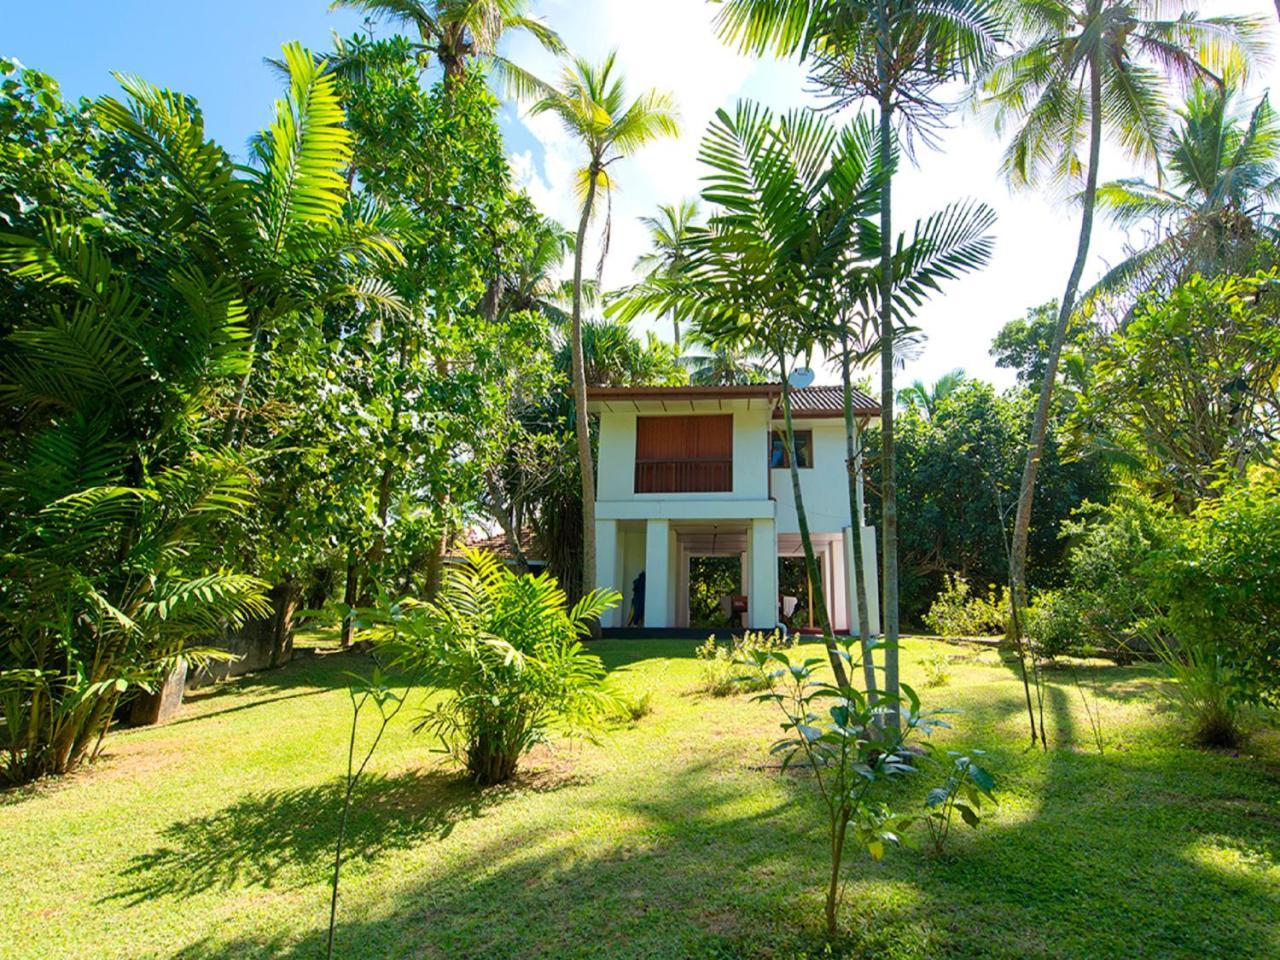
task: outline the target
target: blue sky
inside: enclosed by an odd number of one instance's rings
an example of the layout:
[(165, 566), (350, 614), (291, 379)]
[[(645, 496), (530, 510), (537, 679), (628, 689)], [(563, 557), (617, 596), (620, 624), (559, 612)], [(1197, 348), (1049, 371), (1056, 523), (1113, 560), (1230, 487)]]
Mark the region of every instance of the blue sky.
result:
[[(250, 135), (268, 120), (279, 83), (262, 61), (290, 39), (326, 49), (332, 30), (348, 35), (361, 27), (359, 14), (328, 10), (327, 0), (0, 0), (0, 53), (54, 75), (69, 96), (93, 96), (114, 90), (113, 70), (129, 72), (199, 98), (210, 134), (239, 156)], [(653, 147), (615, 170), (622, 190), (615, 196), (613, 238), (605, 271), (606, 287), (628, 282), (634, 258), (644, 250), (644, 234), (636, 219), (658, 204), (698, 193), (697, 143), (715, 109), (748, 96), (782, 109), (807, 102), (801, 72), (792, 64), (748, 60), (726, 50), (713, 33), (710, 8), (694, 0), (534, 0), (534, 10), (560, 32), (571, 49), (595, 60), (614, 47), (634, 89), (656, 85), (675, 92), (684, 118), (681, 138)], [(996, 175), (1001, 145), (975, 118), (959, 117), (940, 151), (921, 155), (918, 168), (904, 172), (895, 188), (901, 224), (966, 195), (990, 203), (999, 213), (995, 258), (986, 270), (951, 287), (927, 306), (918, 319), (928, 338), (922, 352), (907, 365), (906, 378), (931, 379), (956, 366), (1004, 384), (1010, 377), (993, 367), (986, 347), (1003, 322), (1059, 294), (1074, 251), (1078, 213), (1058, 198), (1011, 192)], [(572, 172), (579, 160), (577, 151), (549, 118), (529, 118), (508, 104), (501, 120), (515, 176), (547, 213), (573, 225)], [(1129, 236), (1100, 223), (1086, 279), (1093, 278), (1122, 255)], [(1274, 0), (1203, 0), (1204, 12), (1255, 13), (1276, 26)], [(545, 77), (554, 76), (555, 63), (531, 42), (518, 39), (507, 53)], [(1274, 63), (1262, 69), (1249, 93), (1257, 95), (1277, 78)], [(1103, 177), (1127, 176), (1139, 172), (1115, 162), (1104, 164)]]

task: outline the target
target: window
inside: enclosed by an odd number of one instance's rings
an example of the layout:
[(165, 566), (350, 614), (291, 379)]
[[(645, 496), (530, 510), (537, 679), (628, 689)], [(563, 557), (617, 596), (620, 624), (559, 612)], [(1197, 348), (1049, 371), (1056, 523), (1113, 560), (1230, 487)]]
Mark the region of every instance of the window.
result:
[[(785, 431), (773, 430), (770, 436), (769, 462), (771, 468), (788, 468), (790, 464), (787, 455), (787, 448), (785, 440)], [(797, 467), (802, 468), (811, 468), (813, 463), (812, 430), (795, 430), (794, 436), (797, 459)]]
[(733, 415), (642, 416), (637, 418), (636, 451), (634, 493), (731, 492), (732, 486)]

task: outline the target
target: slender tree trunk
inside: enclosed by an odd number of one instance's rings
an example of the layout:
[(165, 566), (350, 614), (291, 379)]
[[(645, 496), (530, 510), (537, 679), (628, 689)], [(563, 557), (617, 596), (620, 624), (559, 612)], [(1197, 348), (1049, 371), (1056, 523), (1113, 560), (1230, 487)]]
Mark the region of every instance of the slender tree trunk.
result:
[[(677, 349), (677, 353), (678, 355), (681, 342), (680, 333), (680, 325), (678, 317), (675, 311), (673, 309), (672, 317), (674, 344)], [(1280, 4), (1280, 0), (1276, 1)]]
[(862, 549), (861, 532), (864, 517), (861, 493), (861, 471), (862, 455), (858, 449), (852, 405), (852, 390), (849, 351), (850, 347), (847, 330), (842, 327), (842, 374), (843, 400), (846, 440), (846, 464), (853, 542), (852, 559), (857, 617), (866, 691), (869, 698), (874, 698), (876, 683), (874, 658), (870, 643), (869, 614)]
[[(355, 551), (349, 550), (347, 558), (343, 602), (347, 607), (352, 608), (357, 604), (358, 596), (359, 566)], [(343, 619), (341, 638), (342, 649), (348, 649), (352, 644), (354, 625), (354, 617), (349, 612)]]
[(794, 433), (785, 353), (779, 349), (778, 357), (781, 376), (786, 446), (798, 524), (811, 590), (811, 595), (818, 614), (824, 641), (837, 685), (843, 688), (849, 686), (848, 675), (831, 626), (822, 580), (813, 546), (803, 499), (794, 441)]
[[(882, 0), (878, 12), (878, 70), (880, 86), (879, 111), (879, 160), (884, 177), (880, 200), (881, 257), (879, 283), (881, 402), (882, 581), (881, 630), (885, 645), (884, 682), (886, 693), (893, 699), (899, 694), (899, 609), (898, 520), (896, 496), (896, 454), (894, 428), (894, 339), (892, 290), (893, 286), (893, 243), (891, 193), (892, 179), (892, 93), (889, 82), (888, 65), (890, 38), (886, 0)], [(890, 716), (895, 729), (899, 721), (899, 710), (895, 699), (890, 705)]]
[(582, 595), (596, 589), (595, 489), (587, 407), (587, 391), (582, 336), (582, 279), (585, 239), (594, 201), (598, 169), (594, 159), (589, 168), (587, 190), (577, 231), (574, 260), (572, 315), (572, 372), (575, 402), (575, 427), (581, 477), (583, 558), (581, 575)]
[(520, 538), (520, 528), (507, 509), (499, 484), (490, 471), (486, 470), (485, 477), (490, 499), (493, 504), (493, 513), (502, 528), (519, 573), (528, 573), (530, 568)]
[[(1026, 570), (1033, 499), (1061, 351), (1075, 306), (1080, 281), (1088, 258), (1094, 215), (1102, 134), (1101, 76), (1095, 59), (1090, 64), (1090, 145), (1089, 164), (1083, 200), (1083, 212), (1076, 256), (1060, 306), (1033, 420), (1019, 493), (1010, 561), (1010, 579), (1019, 606), (1024, 610), (1027, 605)], [(1019, 646), (1023, 639), (1019, 629), (1014, 639)]]

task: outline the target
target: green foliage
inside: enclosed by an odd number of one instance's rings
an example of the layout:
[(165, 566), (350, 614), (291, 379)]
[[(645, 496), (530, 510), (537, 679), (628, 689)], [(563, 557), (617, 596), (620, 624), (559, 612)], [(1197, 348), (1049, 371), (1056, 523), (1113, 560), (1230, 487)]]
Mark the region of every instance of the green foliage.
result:
[(1163, 591), (1151, 563), (1152, 558), (1169, 548), (1177, 537), (1170, 511), (1130, 488), (1120, 488), (1107, 506), (1087, 506), (1062, 527), (1062, 536), (1071, 546), (1060, 590), (1035, 594), (1027, 616), (1027, 632), (1045, 655), (1102, 653), (1123, 658), (1149, 652), (1153, 634), (1158, 632)]
[(956, 751), (948, 751), (948, 756), (954, 758), (951, 771), (943, 784), (928, 791), (925, 803), (926, 812), (924, 819), (932, 842), (935, 855), (941, 856), (945, 851), (955, 814), (959, 812), (963, 823), (976, 830), (982, 822), (982, 806), (984, 799), (994, 803), (994, 778), (972, 758), (984, 756), (983, 751), (975, 750), (969, 756)]
[(920, 664), (925, 674), (925, 685), (932, 688), (947, 686), (951, 679), (951, 657), (940, 650), (936, 650), (921, 659)]
[(1181, 526), (1178, 546), (1157, 564), (1163, 585), (1168, 629), (1188, 656), (1204, 666), (1235, 702), (1280, 706), (1280, 592), (1280, 473), (1271, 468), (1255, 467), (1244, 481), (1230, 485), (1216, 498), (1203, 502)]
[(1168, 294), (1152, 293), (1141, 300), (1130, 322), (1100, 344), (1090, 380), (1076, 413), (1081, 427), (1097, 438), (1129, 453), (1137, 462), (1139, 483), (1158, 497), (1170, 499), (1186, 514), (1201, 499), (1212, 496), (1222, 478), (1241, 474), (1248, 463), (1266, 456), (1276, 441), (1275, 424), (1280, 403), (1280, 298), (1274, 290), (1280, 274), (1274, 270), (1251, 277), (1223, 276), (1211, 279), (1195, 275)]
[[(915, 818), (894, 815), (880, 797), (886, 781), (916, 772), (921, 746), (910, 741), (948, 726), (940, 717), (945, 711), (922, 711), (918, 697), (910, 687), (902, 683), (902, 700), (883, 692), (873, 702), (857, 688), (835, 685), (819, 678), (820, 659), (807, 658), (795, 663), (785, 651), (759, 649), (749, 652), (748, 660), (767, 682), (767, 690), (753, 699), (776, 704), (783, 714), (783, 735), (771, 747), (770, 753), (781, 758), (783, 771), (796, 762), (810, 767), (825, 808), (831, 869), (825, 908), (827, 937), (837, 933), (837, 915), (844, 891), (843, 860), (846, 843), (850, 840), (876, 860), (881, 860), (888, 845), (901, 843), (901, 833)], [(855, 665), (852, 645), (845, 645), (839, 652), (848, 664)]]
[(755, 692), (766, 688), (765, 678), (756, 671), (748, 669), (757, 652), (767, 653), (788, 648), (791, 643), (777, 630), (766, 634), (762, 631), (746, 631), (740, 636), (733, 636), (728, 645), (719, 643), (713, 634), (695, 651), (701, 675), (699, 689), (715, 697), (727, 696), (742, 692)]
[(968, 580), (958, 575), (944, 575), (944, 586), (923, 619), (927, 626), (940, 636), (961, 637), (1003, 635), (1007, 632), (1010, 606), (1007, 587), (990, 584), (986, 595), (974, 594)]
[(738, 557), (691, 557), (689, 571), (689, 601), (690, 625), (697, 627), (720, 627), (728, 625), (722, 604), (723, 597), (741, 593), (741, 566)]
[[(1002, 523), (1017, 494), (1026, 434), (1034, 405), (1030, 392), (1018, 391), (1000, 394), (988, 383), (968, 382), (941, 399), (930, 417), (913, 408), (902, 412), (896, 420), (899, 497), (912, 507), (900, 511), (903, 617), (920, 623), (948, 574), (958, 574), (973, 583), (1008, 583), (1008, 553)], [(1031, 535), (1033, 586), (1050, 586), (1059, 576), (1068, 544), (1058, 538), (1058, 528), (1085, 500), (1104, 501), (1111, 486), (1105, 463), (1093, 453), (1070, 457), (1065, 450), (1064, 433), (1059, 417), (1051, 419), (1039, 472), (1036, 497), (1037, 520)], [(868, 433), (869, 459), (878, 455), (879, 436)], [(880, 504), (874, 483), (868, 487), (867, 503), (875, 510)]]
[(594, 591), (568, 609), (564, 592), (550, 576), (516, 575), (491, 554), (471, 551), (465, 565), (448, 568), (437, 599), (428, 602), (402, 601), (377, 614), (373, 637), (392, 648), (441, 695), (423, 714), (417, 726), (437, 737), (445, 751), (481, 786), (507, 781), (516, 771), (521, 756), (556, 729), (572, 734), (592, 735), (616, 710), (600, 659), (586, 651), (580, 641), (589, 634), (589, 624), (620, 600), (615, 592)]

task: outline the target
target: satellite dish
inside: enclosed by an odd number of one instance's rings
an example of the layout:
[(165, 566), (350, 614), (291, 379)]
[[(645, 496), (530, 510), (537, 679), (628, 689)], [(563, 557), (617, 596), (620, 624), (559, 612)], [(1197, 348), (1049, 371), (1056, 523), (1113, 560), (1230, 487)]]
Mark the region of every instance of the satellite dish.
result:
[(788, 378), (788, 382), (790, 386), (796, 389), (802, 389), (811, 385), (814, 381), (815, 375), (812, 369), (808, 368), (797, 368), (791, 372)]

